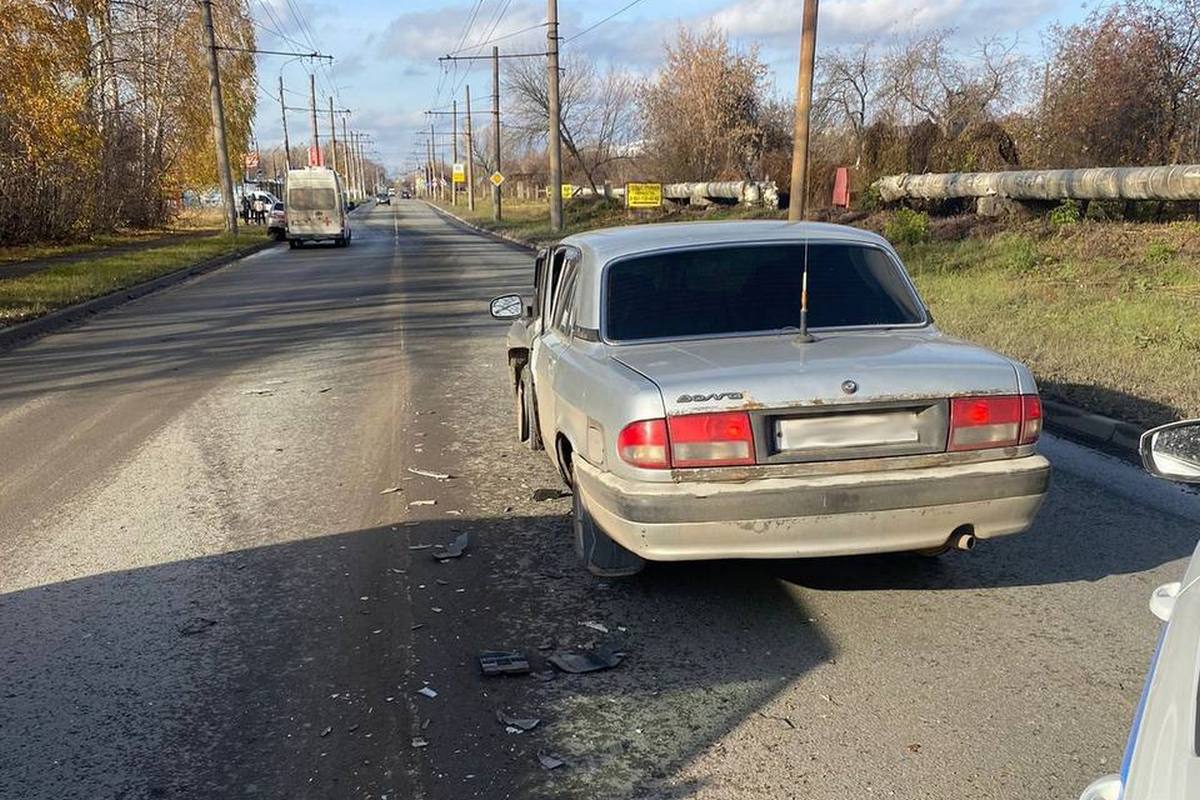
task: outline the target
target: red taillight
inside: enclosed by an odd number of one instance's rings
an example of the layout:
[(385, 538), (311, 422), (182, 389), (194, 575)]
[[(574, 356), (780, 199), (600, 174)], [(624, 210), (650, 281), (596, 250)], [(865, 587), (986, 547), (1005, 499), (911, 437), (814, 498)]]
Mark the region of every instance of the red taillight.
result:
[(637, 421), (628, 425), (618, 434), (617, 445), (618, 454), (622, 460), (636, 467), (651, 469), (664, 469), (670, 467), (666, 421), (662, 419)]
[(749, 415), (744, 412), (722, 412), (718, 413), (679, 416), (668, 418), (668, 424), (672, 465), (676, 467), (691, 467), (749, 465), (756, 463), (752, 429)]
[(1009, 395), (960, 398), (952, 398), (951, 403), (951, 415), (948, 451), (959, 451), (1014, 446), (1018, 444), (1030, 444), (1037, 440), (1041, 427), (1041, 400), (1035, 395)]
[(1033, 444), (1038, 440), (1043, 426), (1043, 415), (1040, 397), (1036, 395), (1022, 395), (1023, 413), (1022, 431), (1019, 444)]
[(635, 422), (625, 427), (618, 436), (617, 451), (622, 460), (636, 467), (651, 469), (751, 465), (755, 463), (753, 436), (749, 415), (744, 412), (724, 412), (709, 414), (698, 414)]

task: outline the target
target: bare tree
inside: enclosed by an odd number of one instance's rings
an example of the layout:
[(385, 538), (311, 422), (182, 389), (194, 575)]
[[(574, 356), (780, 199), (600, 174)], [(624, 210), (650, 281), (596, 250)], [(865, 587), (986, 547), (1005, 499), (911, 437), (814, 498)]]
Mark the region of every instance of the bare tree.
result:
[(941, 30), (908, 42), (888, 60), (887, 69), (890, 76), (889, 90), (913, 112), (915, 122), (927, 120), (935, 124), (946, 138), (957, 138), (967, 127), (990, 118), (1004, 101), (1009, 100), (1015, 78), (1020, 72), (1021, 59), (1016, 53), (1016, 40), (989, 39), (980, 42), (975, 52), (967, 56), (955, 53), (949, 45), (950, 30)]
[(853, 138), (855, 159), (854, 166), (859, 167), (862, 162), (865, 132), (879, 88), (880, 78), (880, 65), (872, 43), (866, 43), (853, 52), (834, 51), (821, 60), (821, 70), (815, 105), (819, 116), (831, 118), (835, 123), (848, 127)]
[[(566, 59), (564, 73), (560, 82), (560, 128), (563, 145), (594, 191), (598, 190), (604, 168), (617, 161), (627, 158), (633, 135), (629, 107), (634, 100), (635, 84), (629, 75), (615, 71), (600, 75), (590, 61), (578, 54)], [(509, 64), (504, 83), (513, 99), (513, 125), (529, 145), (543, 145), (548, 134), (549, 100), (544, 68), (540, 61), (518, 60)]]

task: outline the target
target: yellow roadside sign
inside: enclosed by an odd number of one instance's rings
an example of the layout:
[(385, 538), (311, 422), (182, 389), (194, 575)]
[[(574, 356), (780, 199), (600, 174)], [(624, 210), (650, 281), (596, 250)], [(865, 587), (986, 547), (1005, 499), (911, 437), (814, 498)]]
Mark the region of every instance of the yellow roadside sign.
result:
[(454, 183), (466, 183), (465, 164), (463, 163), (454, 163), (452, 166), (452, 179)]
[(662, 183), (626, 183), (626, 208), (657, 208), (662, 206), (663, 200)]
[(505, 176), (497, 170), (489, 176), (489, 181), (498, 188), (505, 180)]
[(561, 197), (564, 199), (571, 199), (574, 195), (575, 188), (572, 184), (564, 183), (561, 186)]

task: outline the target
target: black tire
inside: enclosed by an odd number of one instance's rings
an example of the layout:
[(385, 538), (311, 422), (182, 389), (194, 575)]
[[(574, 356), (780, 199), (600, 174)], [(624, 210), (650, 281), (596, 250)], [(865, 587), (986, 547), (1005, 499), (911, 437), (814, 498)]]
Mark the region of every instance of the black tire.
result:
[(288, 240), (290, 249), (298, 249), (301, 243), (297, 240), (293, 239)]
[(334, 241), (335, 246), (340, 248), (341, 247), (345, 247), (347, 243), (345, 238), (337, 237)]
[(576, 552), (584, 566), (595, 576), (607, 578), (632, 576), (644, 570), (645, 561), (616, 542), (605, 533), (590, 515), (583, 504), (577, 482), (573, 482), (573, 514), (572, 521)]
[(541, 438), (536, 407), (536, 396), (534, 390), (531, 370), (527, 364), (522, 367), (519, 380), (520, 384), (526, 388), (523, 393), (524, 415), (528, 429), (528, 436), (523, 439), (531, 450), (538, 451), (545, 449)]

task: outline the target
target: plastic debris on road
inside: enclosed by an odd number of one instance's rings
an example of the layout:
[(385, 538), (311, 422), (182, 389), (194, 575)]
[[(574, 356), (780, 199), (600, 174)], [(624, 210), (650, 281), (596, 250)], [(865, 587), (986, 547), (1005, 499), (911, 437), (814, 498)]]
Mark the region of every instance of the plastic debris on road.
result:
[(552, 770), (564, 766), (567, 762), (562, 758), (552, 753), (545, 751), (538, 751), (537, 756), (539, 762), (542, 767), (547, 770)]
[(411, 507), (424, 506), (435, 506), (437, 502), (435, 499), (427, 499), (425, 500), (418, 500), (410, 501), (408, 505)]
[(469, 534), (463, 533), (458, 536), (449, 544), (443, 545), (432, 553), (434, 559), (441, 561), (461, 557), (469, 545)]
[(428, 741), (421, 737), (414, 737), (411, 741), (412, 747), (417, 749), (427, 747), (428, 745)]
[(580, 623), (581, 626), (603, 633), (609, 633), (609, 629), (604, 625), (598, 622), (590, 621), (585, 621)]
[(540, 719), (536, 718), (521, 718), (513, 717), (507, 714), (502, 710), (496, 710), (496, 716), (497, 720), (508, 729), (515, 729), (508, 731), (518, 733), (531, 731), (540, 724)]
[(417, 689), (417, 693), (431, 699), (437, 697), (438, 693), (437, 691), (428, 686), (425, 686), (418, 690)]
[(517, 651), (485, 651), (478, 656), (482, 672), (485, 676), (508, 675), (521, 675), (531, 672), (529, 663), (525, 655)]
[(390, 494), (403, 492), (403, 486), (396, 485), (385, 489), (380, 492), (381, 495), (385, 495)]
[(420, 476), (431, 478), (435, 480), (442, 481), (450, 480), (453, 476), (446, 473), (440, 473), (424, 469), (409, 467), (407, 471), (410, 473)]
[(179, 628), (179, 633), (184, 636), (194, 635), (200, 633), (217, 624), (217, 620), (203, 617), (198, 617)]
[(594, 672), (615, 667), (621, 663), (624, 653), (606, 647), (602, 647), (592, 651), (583, 653), (556, 653), (548, 658), (549, 662), (562, 671), (575, 674)]

